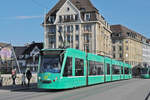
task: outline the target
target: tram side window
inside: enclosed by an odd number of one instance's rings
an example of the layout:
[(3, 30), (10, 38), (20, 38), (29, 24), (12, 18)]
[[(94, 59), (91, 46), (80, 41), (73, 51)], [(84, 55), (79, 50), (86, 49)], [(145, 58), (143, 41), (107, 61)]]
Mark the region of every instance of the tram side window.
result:
[(103, 71), (104, 67), (104, 64), (99, 62), (95, 62), (96, 64), (97, 71), (97, 75), (103, 75), (104, 73), (104, 69)]
[(129, 74), (129, 68), (125, 68), (125, 74)]
[(130, 67), (129, 71), (130, 69), (129, 73), (130, 72), (129, 74), (132, 74), (132, 69)]
[(121, 66), (121, 74), (123, 74), (123, 66)]
[(110, 75), (110, 64), (107, 64), (107, 75)]
[(70, 57), (69, 56), (66, 60), (66, 62), (64, 70), (63, 76), (68, 77), (68, 76), (72, 76), (72, 58)]
[(120, 74), (120, 67), (116, 65), (112, 65), (112, 74)]
[(85, 60), (81, 59), (76, 58), (75, 61), (75, 76), (84, 76), (84, 61)]
[(91, 61), (89, 61), (89, 75), (103, 75), (104, 73), (103, 68), (104, 70), (104, 64), (99, 62)]

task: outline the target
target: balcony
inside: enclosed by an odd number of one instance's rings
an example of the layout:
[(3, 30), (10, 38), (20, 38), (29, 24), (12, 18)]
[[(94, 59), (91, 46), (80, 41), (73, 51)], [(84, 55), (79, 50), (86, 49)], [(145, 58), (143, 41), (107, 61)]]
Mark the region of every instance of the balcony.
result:
[(87, 34), (91, 34), (93, 32), (89, 30), (83, 30), (83, 33)]
[(56, 35), (56, 32), (47, 32), (47, 34), (51, 36), (52, 35)]

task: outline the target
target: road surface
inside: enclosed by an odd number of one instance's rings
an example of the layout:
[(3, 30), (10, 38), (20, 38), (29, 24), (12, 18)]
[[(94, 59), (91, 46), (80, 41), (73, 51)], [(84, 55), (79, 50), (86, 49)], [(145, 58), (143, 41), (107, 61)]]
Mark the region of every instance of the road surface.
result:
[(100, 84), (92, 86), (80, 88), (68, 90), (59, 91), (47, 90), (41, 90), (36, 88), (24, 89), (17, 89), (12, 90), (7, 88), (7, 89), (0, 88), (0, 100), (150, 100), (150, 79), (133, 79), (129, 80), (119, 81), (102, 84)]

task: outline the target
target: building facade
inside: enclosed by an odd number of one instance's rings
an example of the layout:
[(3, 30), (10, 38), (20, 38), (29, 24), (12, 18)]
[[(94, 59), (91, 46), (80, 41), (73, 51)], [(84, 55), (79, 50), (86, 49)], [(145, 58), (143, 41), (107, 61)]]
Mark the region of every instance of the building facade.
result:
[(143, 66), (146, 67), (150, 66), (150, 40), (149, 40), (145, 38), (143, 40), (142, 49), (143, 47), (142, 52), (143, 56), (142, 57)]
[(104, 17), (100, 14), (99, 15), (99, 11), (94, 7), (90, 1), (91, 0), (59, 0), (59, 1), (46, 15), (43, 25), (45, 29), (45, 34), (44, 48), (58, 48), (69, 47), (79, 49), (84, 51), (93, 53), (107, 56), (111, 57), (112, 55), (112, 47), (111, 36), (111, 32), (109, 24), (105, 21)]
[(0, 73), (11, 73), (11, 70), (13, 66), (12, 67), (12, 63), (13, 59), (12, 60), (13, 49), (12, 45), (7, 43), (0, 43)]
[(130, 64), (134, 67), (135, 66), (141, 66), (143, 61), (143, 36), (136, 32), (127, 28), (127, 27), (120, 25), (113, 25), (111, 26), (112, 34), (112, 42), (113, 48), (112, 46), (113, 50), (112, 49), (113, 53), (113, 58), (118, 60), (123, 61)]
[(39, 60), (39, 55), (38, 55), (41, 49), (43, 49), (43, 43), (36, 43), (34, 42), (26, 46), (27, 47), (23, 53), (22, 52), (23, 58), (25, 61), (25, 66), (26, 66), (24, 71), (25, 71), (27, 67), (28, 68), (33, 72), (37, 72)]

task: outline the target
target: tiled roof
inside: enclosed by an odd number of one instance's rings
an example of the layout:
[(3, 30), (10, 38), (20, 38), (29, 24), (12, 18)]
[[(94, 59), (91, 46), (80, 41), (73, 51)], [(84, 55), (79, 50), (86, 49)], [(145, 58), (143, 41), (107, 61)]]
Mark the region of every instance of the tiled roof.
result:
[(10, 45), (12, 44), (4, 43), (0, 43), (0, 47), (12, 46)]
[(111, 25), (111, 28), (112, 34), (119, 33), (121, 33), (121, 36), (125, 37), (126, 36), (127, 38), (128, 34), (127, 33), (135, 34), (135, 35), (143, 37), (142, 36), (142, 35), (137, 32), (134, 31), (124, 26), (119, 24), (120, 25)]
[(17, 57), (20, 55), (23, 55), (24, 52), (27, 47), (25, 46), (14, 46), (14, 50)]
[[(122, 25), (111, 25), (112, 37), (112, 38), (117, 39), (115, 38), (121, 39), (122, 38), (129, 37), (137, 40), (141, 42), (147, 41), (145, 42), (149, 43), (148, 38), (147, 38), (141, 34), (130, 29)], [(117, 34), (119, 34), (120, 32), (120, 36), (117, 36)]]
[[(77, 8), (79, 10), (82, 12), (98, 12), (98, 11), (93, 5), (90, 0), (71, 0), (69, 1), (73, 3), (71, 4), (74, 4)], [(48, 12), (47, 17), (52, 15), (56, 15), (57, 12), (67, 0), (59, 0), (59, 2)]]
[(43, 49), (43, 43), (33, 43), (29, 45), (28, 45), (23, 54), (30, 54), (30, 53), (33, 49), (34, 48), (37, 46), (39, 49)]

